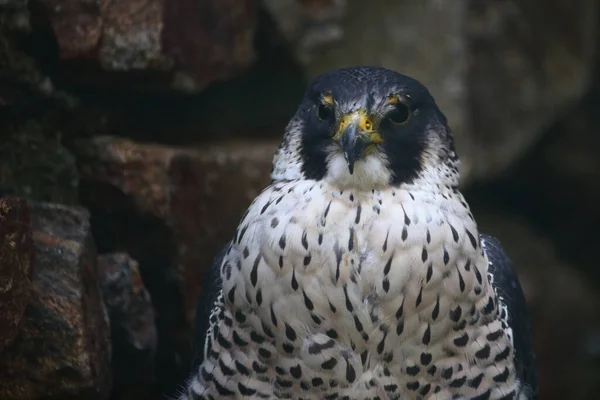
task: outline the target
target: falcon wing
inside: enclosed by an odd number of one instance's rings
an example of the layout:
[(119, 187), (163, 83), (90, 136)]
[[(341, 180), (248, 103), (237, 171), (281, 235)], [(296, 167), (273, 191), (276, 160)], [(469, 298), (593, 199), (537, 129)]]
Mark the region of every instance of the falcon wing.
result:
[(228, 242), (212, 262), (210, 270), (205, 279), (202, 293), (198, 300), (196, 311), (193, 345), (194, 357), (192, 364), (192, 370), (196, 371), (204, 359), (204, 351), (207, 334), (212, 324), (217, 323), (217, 315), (222, 304), (220, 300), (222, 291), (221, 266), (224, 258), (232, 242)]
[(526, 400), (538, 399), (537, 374), (533, 344), (531, 338), (531, 330), (526, 301), (513, 264), (504, 250), (499, 240), (489, 235), (481, 234), (480, 236), (484, 250), (488, 257), (489, 263), (488, 271), (492, 276), (491, 281), (501, 301), (506, 307), (508, 316), (506, 322), (512, 330), (515, 353), (515, 365), (519, 379), (525, 387), (521, 395), (525, 395)]

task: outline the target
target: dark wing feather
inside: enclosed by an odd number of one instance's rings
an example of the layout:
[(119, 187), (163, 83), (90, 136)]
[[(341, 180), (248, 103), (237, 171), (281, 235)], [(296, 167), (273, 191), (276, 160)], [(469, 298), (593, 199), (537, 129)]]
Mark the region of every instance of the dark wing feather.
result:
[(481, 233), (480, 237), (489, 260), (489, 271), (493, 276), (493, 284), (498, 294), (507, 308), (508, 314), (508, 325), (512, 328), (515, 351), (515, 365), (520, 381), (529, 388), (527, 398), (533, 400), (538, 398), (537, 371), (531, 334), (530, 319), (525, 298), (512, 262), (504, 250), (498, 239)]
[(204, 358), (204, 348), (207, 332), (210, 326), (210, 316), (217, 303), (222, 288), (221, 271), (221, 266), (224, 258), (232, 242), (228, 242), (212, 262), (210, 270), (205, 279), (203, 289), (197, 303), (193, 344), (194, 357), (192, 363), (192, 370), (196, 371), (199, 366), (202, 362)]

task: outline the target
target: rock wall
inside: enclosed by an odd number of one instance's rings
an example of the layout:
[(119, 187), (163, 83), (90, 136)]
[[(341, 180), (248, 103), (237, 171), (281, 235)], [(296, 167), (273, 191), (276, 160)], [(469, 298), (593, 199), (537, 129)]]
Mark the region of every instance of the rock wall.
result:
[(271, 158), (285, 126), (311, 78), (328, 69), (355, 64), (382, 65), (412, 75), (427, 85), (451, 122), (462, 161), (463, 188), (482, 230), (498, 236), (516, 263), (532, 311), (542, 399), (594, 400), (597, 396), (600, 352), (599, 275), (593, 250), (598, 238), (600, 178), (597, 108), (600, 104), (598, 8), (596, 1), (507, 0), (484, 2), (477, 0), (375, 0), (367, 3), (357, 0), (122, 0), (0, 0), (0, 399), (160, 399), (174, 395), (187, 376), (191, 362), (194, 309), (210, 260), (231, 237), (242, 212), (269, 181)]

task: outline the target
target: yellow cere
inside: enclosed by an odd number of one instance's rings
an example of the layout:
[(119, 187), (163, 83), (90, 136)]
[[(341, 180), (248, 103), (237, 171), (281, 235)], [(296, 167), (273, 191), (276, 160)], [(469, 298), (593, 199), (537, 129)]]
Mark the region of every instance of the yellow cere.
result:
[(334, 138), (338, 140), (345, 128), (349, 125), (354, 124), (358, 126), (362, 132), (367, 133), (370, 137), (375, 145), (383, 142), (383, 139), (378, 132), (374, 130), (372, 118), (362, 109), (343, 115), (339, 124), (338, 131)]

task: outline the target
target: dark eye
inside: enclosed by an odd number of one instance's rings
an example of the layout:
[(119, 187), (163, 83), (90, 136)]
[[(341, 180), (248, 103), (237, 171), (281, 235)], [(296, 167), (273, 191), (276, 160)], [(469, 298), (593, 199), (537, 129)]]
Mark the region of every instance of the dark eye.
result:
[(410, 108), (406, 105), (401, 103), (397, 103), (392, 111), (388, 113), (387, 118), (394, 124), (398, 125), (402, 125), (406, 123), (410, 119), (411, 113)]
[(321, 121), (328, 122), (332, 121), (334, 113), (333, 114), (333, 109), (329, 106), (323, 104), (319, 104), (317, 110), (317, 116)]

